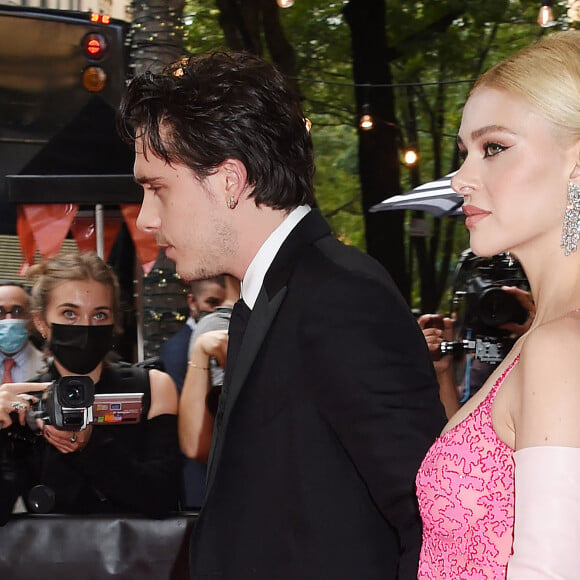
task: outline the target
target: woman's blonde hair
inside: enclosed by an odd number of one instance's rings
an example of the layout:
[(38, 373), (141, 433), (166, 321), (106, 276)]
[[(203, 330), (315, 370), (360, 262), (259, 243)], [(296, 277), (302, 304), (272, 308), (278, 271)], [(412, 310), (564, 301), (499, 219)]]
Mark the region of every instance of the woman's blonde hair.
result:
[(95, 253), (90, 252), (63, 254), (38, 264), (33, 265), (27, 273), (27, 277), (38, 277), (31, 290), (31, 310), (38, 313), (44, 318), (51, 295), (54, 289), (63, 282), (72, 281), (86, 281), (93, 280), (102, 284), (111, 290), (112, 302), (111, 307), (115, 331), (118, 335), (122, 330), (120, 323), (120, 293), (118, 279), (111, 267)]
[(483, 87), (503, 90), (522, 98), (542, 115), (575, 140), (580, 139), (580, 31), (571, 30), (553, 33), (494, 66), (480, 77), (473, 87), (471, 92)]

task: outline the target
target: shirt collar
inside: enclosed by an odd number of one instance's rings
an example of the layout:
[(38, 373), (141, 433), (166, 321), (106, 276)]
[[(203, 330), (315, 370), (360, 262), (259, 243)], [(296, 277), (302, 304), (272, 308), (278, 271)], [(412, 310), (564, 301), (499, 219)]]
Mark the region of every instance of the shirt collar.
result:
[(30, 349), (34, 348), (28, 339), (23, 347), (16, 353), (10, 355), (0, 352), (1, 359), (2, 363), (9, 358), (14, 360), (16, 366), (20, 367), (25, 366), (26, 362), (30, 355)]
[(280, 225), (273, 231), (262, 245), (251, 262), (247, 270), (241, 285), (241, 296), (248, 307), (253, 309), (266, 274), (280, 248), (290, 233), (303, 218), (311, 211), (311, 207), (307, 205), (302, 205), (292, 210)]

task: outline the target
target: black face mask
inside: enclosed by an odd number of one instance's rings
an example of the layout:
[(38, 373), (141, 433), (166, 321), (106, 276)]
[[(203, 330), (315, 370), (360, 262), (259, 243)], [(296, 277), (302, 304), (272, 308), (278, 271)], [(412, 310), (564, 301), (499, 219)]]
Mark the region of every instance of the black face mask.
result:
[(70, 372), (81, 375), (90, 373), (104, 358), (107, 353), (113, 348), (113, 325), (98, 325), (94, 326), (53, 324), (51, 326), (52, 332), (49, 348), (56, 359)]

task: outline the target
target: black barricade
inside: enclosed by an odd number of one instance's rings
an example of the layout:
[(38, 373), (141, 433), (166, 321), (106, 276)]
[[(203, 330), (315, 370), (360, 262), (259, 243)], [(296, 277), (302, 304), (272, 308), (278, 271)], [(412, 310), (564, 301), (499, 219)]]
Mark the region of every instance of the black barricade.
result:
[(6, 525), (0, 528), (0, 578), (8, 580), (32, 580), (38, 578), (53, 578), (57, 580), (100, 580), (108, 578), (123, 580), (189, 580), (188, 549), (190, 536), (197, 514), (189, 512), (161, 519), (152, 519), (129, 516), (76, 516), (19, 514), (12, 517)]

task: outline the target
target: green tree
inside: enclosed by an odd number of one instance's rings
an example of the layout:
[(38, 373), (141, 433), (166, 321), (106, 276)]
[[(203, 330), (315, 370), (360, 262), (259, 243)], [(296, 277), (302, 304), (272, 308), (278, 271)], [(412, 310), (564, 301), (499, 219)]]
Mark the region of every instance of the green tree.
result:
[[(273, 62), (294, 64), (279, 65), (294, 82), (312, 127), (317, 162), (316, 189), (319, 206), (340, 238), (370, 252), (387, 265), (413, 306), (434, 312), (445, 297), (449, 275), (461, 250), (468, 246), (467, 236), (459, 218), (437, 218), (412, 212), (384, 212), (371, 216), (367, 211), (372, 199), (379, 201), (424, 181), (440, 177), (459, 166), (455, 138), (460, 121), (461, 109), (473, 80), (485, 69), (545, 33), (535, 22), (540, 3), (535, 0), (440, 0), (431, 3), (406, 0), (296, 0), (293, 8), (282, 10), (275, 7), (275, 0), (219, 0), (212, 9), (199, 0), (186, 0), (186, 46), (191, 53), (232, 46), (256, 51)], [(353, 35), (345, 17), (345, 13), (375, 10), (375, 16), (366, 30), (369, 62), (361, 62), (363, 75), (353, 69)], [(411, 171), (399, 166), (397, 154), (404, 144), (414, 144), (420, 152), (419, 165)], [(377, 118), (378, 135), (358, 132), (358, 119), (365, 104)], [(431, 231), (430, 237), (410, 237), (408, 227), (410, 219), (424, 219)], [(566, 2), (554, 2), (559, 18), (564, 19)], [(277, 43), (273, 41), (266, 22), (275, 22)], [(282, 62), (278, 46), (291, 55)], [(397, 236), (396, 242), (384, 241), (385, 237)], [(372, 175), (361, 178), (368, 168)], [(380, 5), (384, 18), (376, 11)]]
[(129, 35), (130, 49), (130, 73), (135, 76), (149, 70), (157, 73), (166, 65), (179, 59), (183, 54), (183, 29), (182, 20), (185, 0), (147, 0), (147, 2), (138, 2), (132, 0), (131, 5), (132, 21)]

